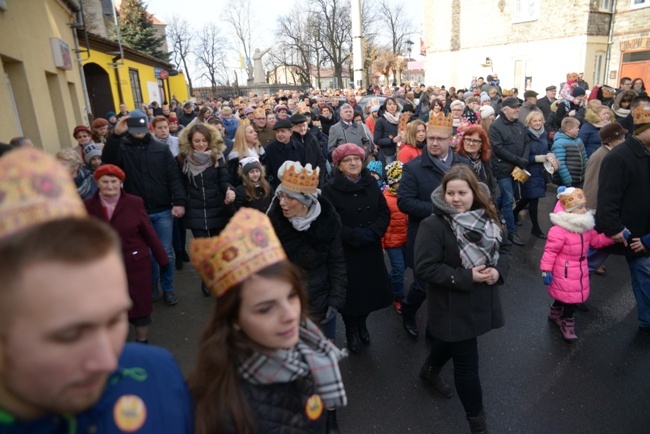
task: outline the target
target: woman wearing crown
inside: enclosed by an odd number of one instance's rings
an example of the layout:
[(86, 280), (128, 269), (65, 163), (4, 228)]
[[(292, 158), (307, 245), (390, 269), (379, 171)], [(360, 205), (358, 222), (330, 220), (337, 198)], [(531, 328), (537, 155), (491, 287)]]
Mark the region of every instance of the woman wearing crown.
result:
[(241, 208), (218, 237), (195, 239), (189, 248), (192, 262), (217, 301), (214, 312), (203, 333), (197, 365), (188, 380), (195, 404), (196, 434), (229, 433), (258, 433), (281, 432), (306, 433), (338, 432), (334, 411), (327, 411), (346, 405), (347, 400), (338, 364), (344, 353), (328, 340), (307, 316), (307, 298), (299, 268), (289, 262), (268, 218), (253, 208)]
[(351, 352), (358, 354), (361, 350), (361, 343), (370, 344), (370, 335), (365, 321), (371, 312), (390, 306), (394, 302), (390, 282), (384, 261), (381, 240), (388, 227), (390, 220), (390, 211), (375, 179), (368, 170), (363, 168), (364, 149), (354, 144), (348, 143), (337, 147), (331, 156), (337, 169), (333, 178), (323, 189), (323, 196), (330, 201), (340, 216), (342, 223), (341, 235), (346, 262), (348, 283), (345, 306), (342, 312), (343, 319), (346, 329), (347, 344)]

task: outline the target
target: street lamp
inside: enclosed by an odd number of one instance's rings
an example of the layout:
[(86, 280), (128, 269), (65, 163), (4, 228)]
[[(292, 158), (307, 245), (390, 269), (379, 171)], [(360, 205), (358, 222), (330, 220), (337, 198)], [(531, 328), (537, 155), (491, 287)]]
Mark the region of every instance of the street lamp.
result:
[(405, 43), (407, 47), (408, 58), (407, 65), (407, 76), (408, 76), (407, 80), (410, 81), (410, 70), (408, 66), (408, 62), (410, 62), (411, 58), (412, 47), (414, 43), (414, 42), (409, 39), (405, 42)]

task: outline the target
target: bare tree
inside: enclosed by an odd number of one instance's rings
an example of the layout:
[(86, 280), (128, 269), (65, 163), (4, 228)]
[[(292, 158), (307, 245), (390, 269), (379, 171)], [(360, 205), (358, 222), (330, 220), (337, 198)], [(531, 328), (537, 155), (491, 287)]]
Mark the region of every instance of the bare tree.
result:
[(319, 36), (318, 41), (319, 47), (323, 52), (325, 58), (331, 63), (334, 70), (334, 76), (338, 78), (339, 83), (343, 83), (342, 76), (343, 68), (351, 54), (352, 39), (351, 34), (350, 3), (345, 0), (310, 0), (315, 15), (315, 19), (314, 23), (318, 23), (318, 32)]
[(192, 80), (190, 76), (188, 65), (192, 52), (192, 45), (194, 44), (196, 36), (187, 20), (174, 17), (166, 28), (167, 37), (172, 51), (171, 56), (172, 61), (178, 70), (182, 66), (188, 81), (190, 93), (192, 95), (193, 87)]
[[(414, 34), (412, 21), (405, 11), (405, 7), (404, 3), (397, 3), (391, 0), (379, 0), (378, 8), (379, 12), (377, 17), (382, 24), (383, 33), (387, 33), (390, 38), (389, 46), (396, 55), (403, 54), (404, 45), (410, 35)], [(396, 80), (401, 82), (401, 74), (402, 68), (397, 64), (396, 76)]]
[(278, 17), (278, 27), (276, 33), (281, 42), (282, 51), (286, 54), (281, 61), (284, 67), (296, 72), (301, 82), (306, 83), (310, 81), (310, 75), (312, 64), (312, 55), (316, 50), (310, 37), (315, 32), (311, 27), (314, 25), (313, 20), (308, 17), (312, 14), (305, 14), (301, 5), (296, 5), (289, 15)]
[(247, 67), (248, 76), (248, 80), (253, 80), (252, 72), (253, 68), (251, 59), (253, 50), (252, 47), (252, 29), (256, 26), (253, 10), (251, 7), (250, 0), (239, 0), (228, 4), (224, 11), (223, 20), (229, 24), (242, 48)]
[(223, 85), (228, 83), (228, 77), (226, 65), (226, 58), (228, 47), (226, 39), (222, 37), (217, 26), (213, 23), (208, 23), (199, 32), (197, 36), (198, 42), (194, 52), (202, 77), (206, 78), (209, 82), (212, 88), (213, 92), (218, 85)]

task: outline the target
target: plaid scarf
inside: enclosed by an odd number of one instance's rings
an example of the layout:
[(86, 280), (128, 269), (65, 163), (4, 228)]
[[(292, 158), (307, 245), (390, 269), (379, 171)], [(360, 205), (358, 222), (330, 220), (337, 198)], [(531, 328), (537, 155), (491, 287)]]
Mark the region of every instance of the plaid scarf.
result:
[(486, 265), (492, 267), (496, 265), (499, 257), (499, 248), (501, 240), (501, 235), (499, 227), (496, 223), (490, 220), (485, 210), (480, 209), (459, 213), (449, 215), (449, 219), (452, 229), (456, 236), (460, 252), (460, 255), (463, 266), (467, 269), (482, 265)]
[(325, 404), (327, 408), (342, 407), (348, 403), (338, 364), (339, 360), (346, 356), (346, 352), (338, 348), (330, 341), (325, 338), (319, 329), (311, 320), (307, 319), (300, 327), (299, 334), (300, 338), (296, 346), (292, 348), (265, 352), (257, 351), (241, 364), (238, 369), (243, 379), (255, 385), (265, 385), (290, 382), (309, 375), (313, 377), (317, 392)]

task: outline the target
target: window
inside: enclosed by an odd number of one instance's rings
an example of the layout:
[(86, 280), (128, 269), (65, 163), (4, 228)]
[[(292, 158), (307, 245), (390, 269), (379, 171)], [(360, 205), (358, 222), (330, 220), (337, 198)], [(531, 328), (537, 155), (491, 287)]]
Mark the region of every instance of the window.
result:
[(600, 11), (612, 12), (612, 8), (613, 0), (600, 0)]
[(627, 53), (623, 54), (623, 62), (627, 63), (630, 62), (638, 62), (650, 60), (650, 51), (640, 51), (642, 52), (637, 52)]
[(142, 94), (141, 90), (138, 70), (133, 69), (129, 69), (129, 75), (131, 88), (134, 101), (134, 107), (139, 108), (143, 103)]
[(631, 3), (630, 8), (632, 9), (637, 8), (641, 8), (650, 6), (650, 0), (631, 0)]
[(597, 53), (595, 56), (595, 61), (594, 78), (593, 85), (598, 85), (606, 83), (605, 70), (604, 72), (605, 58), (605, 53)]
[(515, 0), (513, 4), (514, 9), (513, 12), (513, 23), (527, 22), (536, 20), (539, 18), (540, 6), (540, 0)]

